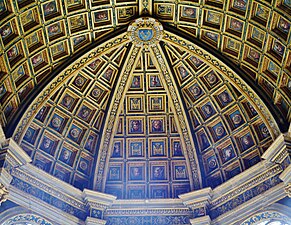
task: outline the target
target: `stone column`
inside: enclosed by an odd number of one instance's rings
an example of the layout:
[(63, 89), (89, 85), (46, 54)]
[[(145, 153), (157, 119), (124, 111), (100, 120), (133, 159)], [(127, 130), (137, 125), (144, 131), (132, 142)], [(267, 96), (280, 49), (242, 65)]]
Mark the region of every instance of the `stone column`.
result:
[(112, 195), (102, 193), (95, 191), (84, 189), (83, 193), (83, 197), (85, 201), (88, 208), (88, 212), (89, 212), (85, 222), (86, 225), (102, 225), (106, 224), (106, 220), (104, 220), (104, 213), (107, 208), (111, 206), (116, 197)]
[(208, 207), (210, 203), (212, 189), (209, 187), (204, 189), (203, 189), (184, 194), (178, 196), (183, 202), (183, 204), (191, 209), (193, 214), (193, 218), (190, 220), (191, 224), (200, 225), (210, 225), (211, 221), (210, 217), (208, 215)]

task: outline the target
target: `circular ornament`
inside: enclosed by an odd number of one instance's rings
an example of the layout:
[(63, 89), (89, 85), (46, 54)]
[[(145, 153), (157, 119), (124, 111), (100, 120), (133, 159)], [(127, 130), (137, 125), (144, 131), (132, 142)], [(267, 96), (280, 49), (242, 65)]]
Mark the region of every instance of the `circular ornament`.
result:
[(129, 38), (133, 43), (134, 44), (139, 47), (146, 46), (150, 46), (154, 45), (160, 41), (162, 39), (163, 35), (163, 28), (160, 22), (157, 20), (153, 18), (147, 17), (143, 17), (137, 19), (130, 24), (128, 28), (128, 36)]
[(266, 126), (264, 126), (263, 128), (262, 126), (261, 132), (262, 130), (262, 134), (265, 136), (268, 136), (269, 132)]
[(211, 85), (215, 83), (216, 83), (217, 79), (217, 77), (213, 74), (209, 74), (207, 78), (209, 82)]
[(236, 125), (241, 123), (242, 119), (241, 115), (237, 114), (233, 117), (233, 121), (235, 125)]
[(59, 128), (61, 124), (61, 119), (57, 117), (56, 117), (54, 118), (53, 118), (52, 122), (52, 126), (56, 128)]
[(75, 82), (76, 86), (81, 87), (84, 85), (85, 81), (86, 80), (82, 77), (78, 76), (75, 80)]
[(80, 167), (82, 170), (86, 170), (88, 167), (87, 163), (85, 161), (81, 161), (80, 163)]
[(79, 136), (80, 132), (78, 129), (74, 128), (70, 131), (70, 133), (73, 138), (77, 138)]
[(215, 131), (216, 135), (219, 136), (223, 135), (224, 131), (224, 128), (221, 126), (220, 126), (216, 128)]
[(211, 168), (212, 169), (216, 167), (216, 160), (213, 158), (211, 158), (208, 163), (209, 168)]
[(100, 93), (101, 95), (101, 90), (98, 88), (94, 88), (92, 91), (92, 96), (96, 98), (99, 97)]
[(197, 86), (193, 88), (192, 91), (194, 95), (195, 96), (196, 96), (200, 95), (201, 91), (201, 89)]

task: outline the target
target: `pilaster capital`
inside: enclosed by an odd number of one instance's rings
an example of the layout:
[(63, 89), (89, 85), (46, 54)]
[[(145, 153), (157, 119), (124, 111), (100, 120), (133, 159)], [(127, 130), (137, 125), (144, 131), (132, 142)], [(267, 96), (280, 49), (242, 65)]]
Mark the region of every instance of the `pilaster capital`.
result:
[(193, 225), (209, 225), (211, 224), (211, 220), (209, 216), (207, 214), (206, 216), (200, 217), (193, 219), (190, 220), (190, 224)]
[(277, 163), (282, 163), (283, 160), (290, 154), (287, 152), (291, 150), (291, 134), (289, 133), (285, 133), (287, 134), (280, 134), (276, 139), (269, 147), (266, 151), (262, 156), (263, 159), (265, 159), (270, 162)]
[(183, 202), (184, 205), (192, 209), (193, 210), (199, 207), (207, 207), (210, 203), (211, 198), (212, 194), (212, 190), (209, 186), (208, 188), (201, 189), (196, 191), (192, 191), (192, 192), (180, 195), (179, 196), (179, 197)]
[[(90, 217), (86, 217), (88, 218), (92, 218), (102, 220), (104, 215), (104, 211), (113, 204), (113, 201), (118, 197), (116, 197), (112, 195), (106, 194), (99, 192), (86, 189), (83, 190), (83, 195), (82, 195), (88, 208)], [(102, 223), (98, 223), (96, 224), (100, 224)], [(97, 223), (92, 223), (95, 224)]]
[(102, 220), (97, 218), (89, 217), (87, 217), (85, 221), (85, 225), (104, 225), (106, 224), (106, 220)]
[(290, 184), (291, 182), (291, 164), (286, 168), (285, 168), (283, 172), (280, 174), (279, 178), (286, 184)]
[(90, 190), (88, 189), (84, 189), (83, 192), (83, 197), (88, 206), (96, 208), (101, 208), (105, 209), (109, 207), (113, 204), (113, 202), (117, 197), (115, 196), (99, 192)]
[(30, 157), (27, 154), (13, 139), (9, 138), (10, 139), (5, 139), (4, 141), (0, 142), (0, 147), (1, 151), (0, 156), (0, 161), (2, 161), (2, 168), (4, 164), (4, 167), (8, 165), (9, 164), (11, 168), (22, 166), (32, 161)]

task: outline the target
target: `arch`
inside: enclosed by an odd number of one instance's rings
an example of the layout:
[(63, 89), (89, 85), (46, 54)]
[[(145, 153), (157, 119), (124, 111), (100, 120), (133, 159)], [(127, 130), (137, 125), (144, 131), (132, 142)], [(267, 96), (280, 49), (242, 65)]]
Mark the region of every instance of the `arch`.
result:
[(22, 207), (19, 206), (8, 209), (0, 214), (0, 224), (5, 225), (58, 225), (55, 223), (53, 223), (49, 220), (41, 216)]

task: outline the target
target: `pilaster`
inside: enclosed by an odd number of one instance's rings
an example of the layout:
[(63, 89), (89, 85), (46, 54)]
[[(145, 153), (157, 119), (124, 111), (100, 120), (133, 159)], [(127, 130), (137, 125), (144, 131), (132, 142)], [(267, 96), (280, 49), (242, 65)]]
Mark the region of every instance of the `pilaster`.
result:
[(115, 196), (94, 191), (86, 189), (84, 189), (83, 192), (83, 197), (85, 201), (86, 206), (87, 205), (89, 214), (86, 219), (86, 225), (106, 224), (106, 220), (104, 220), (104, 213), (108, 207), (110, 207), (113, 203), (113, 202), (116, 198)]
[(211, 220), (209, 216), (207, 214), (206, 216), (200, 217), (193, 219), (190, 220), (190, 224), (193, 225), (209, 225), (211, 224)]
[(9, 191), (9, 187), (12, 180), (12, 177), (10, 173), (12, 169), (25, 165), (26, 163), (31, 161), (30, 157), (29, 157), (13, 139), (6, 139), (3, 130), (1, 126), (0, 127), (0, 205), (8, 199)]
[(210, 224), (211, 220), (208, 214), (209, 209), (208, 208), (210, 204), (211, 196), (212, 189), (210, 187), (199, 190), (180, 195), (179, 194), (179, 198), (183, 201), (183, 204), (191, 209), (193, 214), (193, 219), (190, 220), (191, 224), (202, 225)]
[(280, 134), (277, 138), (270, 146), (262, 156), (263, 159), (265, 159), (270, 162), (275, 163), (282, 164), (283, 167), (287, 167), (290, 163), (291, 159), (291, 133), (287, 133), (285, 134)]

